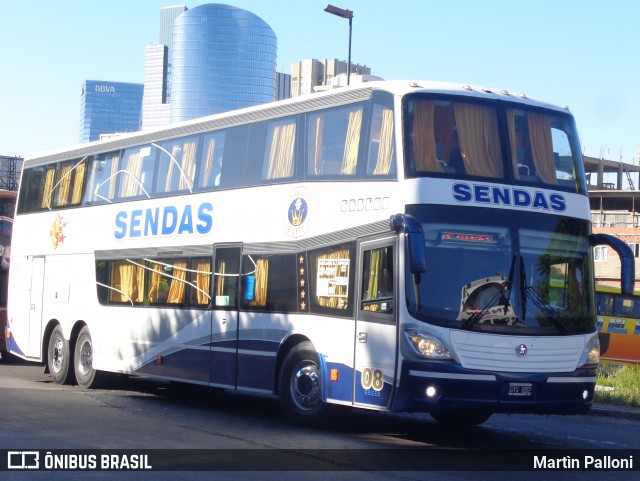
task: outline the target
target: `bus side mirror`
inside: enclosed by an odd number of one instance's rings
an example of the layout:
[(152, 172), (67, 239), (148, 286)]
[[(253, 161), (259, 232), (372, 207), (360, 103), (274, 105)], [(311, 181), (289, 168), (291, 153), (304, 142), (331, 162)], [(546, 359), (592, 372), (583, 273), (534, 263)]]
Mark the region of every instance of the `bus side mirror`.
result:
[(390, 217), (390, 229), (396, 232), (405, 231), (406, 245), (408, 253), (410, 272), (417, 276), (418, 275), (426, 272), (426, 244), (422, 225), (414, 218), (408, 215), (398, 214)]
[(619, 255), (621, 264), (621, 293), (627, 295), (632, 295), (634, 291), (635, 279), (635, 264), (634, 255), (629, 245), (617, 237), (606, 234), (590, 234), (589, 239), (590, 246), (593, 247), (600, 245), (606, 245), (610, 247)]
[(418, 233), (410, 232), (406, 234), (409, 253), (410, 271), (414, 274), (426, 273), (426, 244), (424, 234), (422, 231)]

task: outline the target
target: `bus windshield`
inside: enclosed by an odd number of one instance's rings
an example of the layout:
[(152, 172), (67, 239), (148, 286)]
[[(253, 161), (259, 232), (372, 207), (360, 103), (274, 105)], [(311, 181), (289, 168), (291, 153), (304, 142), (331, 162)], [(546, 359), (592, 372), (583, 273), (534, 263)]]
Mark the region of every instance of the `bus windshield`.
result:
[(579, 219), (484, 209), (422, 205), (408, 207), (407, 212), (421, 222), (425, 233), (427, 270), (418, 277), (407, 273), (407, 301), (410, 313), (422, 321), (462, 329), (537, 335), (564, 335), (595, 332), (594, 294), (591, 284), (592, 263), (587, 239), (589, 223)]
[[(454, 100), (419, 94), (407, 97), (404, 110), (405, 122), (406, 177), (441, 176), (450, 176), (458, 178), (477, 177), (492, 180), (505, 179), (518, 184), (526, 184), (581, 193), (586, 193), (582, 160), (574, 120), (570, 115), (555, 111), (526, 110), (521, 106), (516, 107), (509, 104), (472, 102), (464, 99)], [(500, 140), (508, 138), (508, 143)]]

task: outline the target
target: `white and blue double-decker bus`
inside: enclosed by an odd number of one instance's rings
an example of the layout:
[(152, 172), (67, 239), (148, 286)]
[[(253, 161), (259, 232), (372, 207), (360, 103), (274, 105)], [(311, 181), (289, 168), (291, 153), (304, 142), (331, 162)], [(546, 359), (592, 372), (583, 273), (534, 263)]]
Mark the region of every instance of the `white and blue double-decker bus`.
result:
[(457, 85), (399, 81), (369, 83), (200, 119), (159, 130), (114, 138), (25, 159), (14, 225), (7, 336), (9, 351), (25, 359), (44, 362), (55, 381), (91, 388), (107, 373), (126, 373), (246, 392), (278, 395), (287, 416), (297, 423), (318, 423), (337, 405), (393, 411), (427, 411), (440, 422), (460, 425), (481, 423), (495, 412), (586, 414), (592, 403), (599, 355), (591, 247), (600, 242), (614, 246), (623, 258), (622, 288), (628, 290), (634, 276), (625, 246), (609, 237), (592, 235), (586, 184), (574, 118), (567, 110), (504, 91)]

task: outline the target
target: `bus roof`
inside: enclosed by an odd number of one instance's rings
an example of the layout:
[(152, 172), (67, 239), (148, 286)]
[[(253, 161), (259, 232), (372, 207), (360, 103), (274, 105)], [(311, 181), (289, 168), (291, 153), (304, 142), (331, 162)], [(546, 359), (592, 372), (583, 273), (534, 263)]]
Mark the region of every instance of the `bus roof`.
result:
[(385, 91), (397, 96), (420, 92), (436, 94), (463, 96), (509, 102), (567, 112), (568, 108), (558, 106), (530, 98), (525, 94), (511, 92), (507, 90), (451, 83), (428, 81), (395, 80), (393, 81), (372, 81), (282, 100), (199, 118), (154, 129), (129, 133), (53, 151), (31, 154), (25, 158), (24, 167), (31, 167), (57, 161), (68, 160), (94, 154), (119, 150), (125, 147), (203, 133), (215, 129), (257, 121), (286, 116), (336, 105), (346, 104), (369, 99), (374, 91)]

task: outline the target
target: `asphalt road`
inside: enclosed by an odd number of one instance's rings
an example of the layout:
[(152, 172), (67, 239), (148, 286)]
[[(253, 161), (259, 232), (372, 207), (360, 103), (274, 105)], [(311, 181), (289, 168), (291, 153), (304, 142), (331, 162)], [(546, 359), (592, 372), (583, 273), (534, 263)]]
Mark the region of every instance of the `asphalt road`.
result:
[[(277, 480), (356, 479), (447, 480), (470, 479), (487, 480), (514, 479), (637, 479), (640, 465), (640, 417), (636, 411), (601, 411), (600, 407), (588, 416), (519, 416), (495, 415), (480, 428), (452, 431), (437, 424), (426, 414), (399, 414), (363, 412), (339, 412), (327, 427), (320, 429), (294, 427), (284, 419), (276, 399), (217, 392), (202, 388), (189, 388), (135, 378), (120, 379), (104, 389), (84, 391), (75, 386), (54, 385), (39, 365), (5, 359), (0, 362), (0, 458), (0, 467), (18, 462), (9, 458), (9, 452), (38, 452), (42, 464), (47, 453), (65, 469), (64, 463), (83, 463), (81, 456), (96, 456), (95, 462), (99, 467), (102, 454), (137, 456), (141, 459), (116, 458), (117, 463), (147, 460), (154, 470), (117, 470), (105, 471), (64, 469), (45, 471), (11, 470), (0, 471), (0, 479), (23, 480), (93, 480), (272, 479)], [(635, 455), (634, 471), (606, 468), (586, 472), (557, 464), (575, 459), (584, 464), (584, 455), (616, 456), (624, 460)], [(536, 456), (547, 461), (547, 466), (532, 467)], [(554, 470), (547, 468), (552, 455), (555, 461)]]

